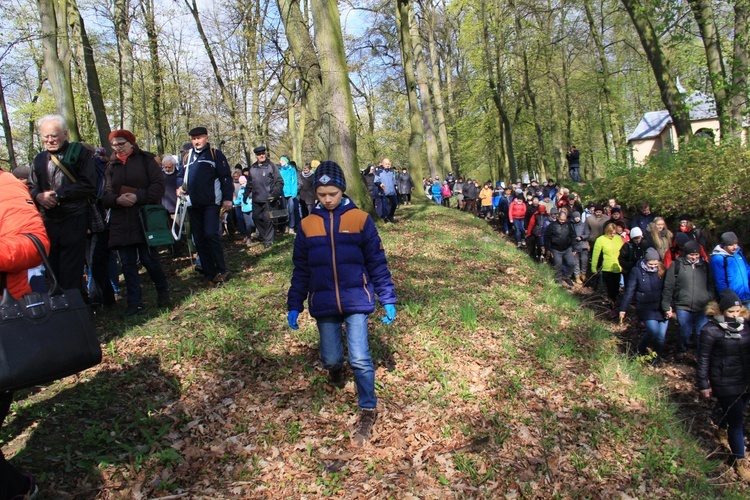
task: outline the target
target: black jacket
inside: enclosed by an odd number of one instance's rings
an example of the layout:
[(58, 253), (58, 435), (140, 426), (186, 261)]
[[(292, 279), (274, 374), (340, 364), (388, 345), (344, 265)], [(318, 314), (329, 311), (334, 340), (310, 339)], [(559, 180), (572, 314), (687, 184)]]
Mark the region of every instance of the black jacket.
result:
[(547, 251), (553, 250), (562, 251), (572, 247), (576, 242), (576, 234), (575, 227), (568, 222), (562, 224), (556, 221), (553, 221), (548, 225), (544, 234), (544, 244)]
[(618, 260), (624, 274), (628, 274), (638, 261), (644, 258), (646, 249), (649, 247), (644, 237), (637, 245), (633, 240), (629, 241), (622, 246), (620, 250), (619, 258)]
[(268, 202), (270, 198), (279, 198), (283, 193), (284, 182), (278, 168), (273, 162), (267, 160), (259, 164), (257, 161), (251, 165), (247, 186), (245, 193), (245, 200), (249, 194), (252, 193), (252, 202), (257, 203), (263, 203)]
[[(60, 185), (55, 189), (59, 204), (50, 210), (41, 210), (44, 220), (59, 221), (70, 216), (80, 216), (88, 213), (89, 201), (94, 199), (96, 192), (96, 166), (91, 152), (83, 146), (77, 160), (73, 165), (64, 165), (76, 179), (76, 183), (62, 173), (59, 177)], [(39, 193), (53, 189), (53, 183), (48, 175), (48, 165), (50, 161), (50, 155), (49, 151), (43, 151), (35, 157), (30, 177), (30, 193), (33, 201)], [(66, 142), (56, 154), (58, 159), (62, 161), (71, 143)]]
[(234, 188), (230, 167), (226, 158), (220, 150), (211, 148), (209, 143), (201, 152), (197, 152), (193, 149), (190, 150), (185, 161), (185, 176), (182, 190), (187, 190), (192, 206), (197, 208), (220, 204), (224, 201), (233, 201)]
[(698, 387), (702, 390), (711, 388), (716, 397), (738, 396), (743, 393), (750, 384), (750, 332), (747, 324), (740, 334), (740, 339), (726, 338), (724, 330), (713, 321), (709, 321), (702, 329), (700, 336), (700, 345), (698, 358), (697, 379)]

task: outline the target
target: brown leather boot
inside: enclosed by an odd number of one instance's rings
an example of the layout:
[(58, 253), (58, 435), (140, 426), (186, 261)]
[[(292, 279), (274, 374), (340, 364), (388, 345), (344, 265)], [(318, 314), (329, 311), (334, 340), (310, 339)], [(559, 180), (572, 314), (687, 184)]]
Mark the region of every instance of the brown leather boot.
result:
[(750, 483), (750, 465), (746, 458), (745, 458), (735, 460), (735, 469), (740, 478), (745, 482)]

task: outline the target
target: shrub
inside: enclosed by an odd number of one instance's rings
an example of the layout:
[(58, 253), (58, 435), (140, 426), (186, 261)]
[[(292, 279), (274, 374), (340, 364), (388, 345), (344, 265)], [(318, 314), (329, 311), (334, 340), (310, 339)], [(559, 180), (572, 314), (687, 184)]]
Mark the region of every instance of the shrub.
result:
[(704, 230), (709, 240), (716, 240), (718, 235), (725, 231), (735, 231), (743, 243), (750, 243), (750, 225), (747, 218), (750, 213), (750, 151), (746, 148), (734, 145), (717, 146), (705, 141), (695, 141), (676, 153), (662, 152), (651, 157), (644, 166), (613, 166), (607, 172), (606, 177), (595, 182), (593, 188), (599, 198), (615, 197), (622, 206), (633, 214), (641, 201), (648, 201), (654, 211), (666, 219), (673, 228), (680, 214), (691, 214), (696, 225)]

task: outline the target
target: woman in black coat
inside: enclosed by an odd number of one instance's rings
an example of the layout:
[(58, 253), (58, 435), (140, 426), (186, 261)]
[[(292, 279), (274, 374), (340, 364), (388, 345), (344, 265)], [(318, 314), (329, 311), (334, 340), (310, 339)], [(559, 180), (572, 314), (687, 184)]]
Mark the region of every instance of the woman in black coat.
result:
[(726, 438), (735, 460), (735, 468), (743, 481), (750, 482), (750, 466), (745, 458), (744, 425), (743, 413), (750, 397), (747, 390), (750, 383), (750, 333), (744, 324), (750, 314), (732, 289), (725, 289), (720, 295), (720, 303), (710, 302), (705, 311), (710, 320), (701, 330), (698, 358), (697, 381), (699, 390), (704, 397), (708, 398), (713, 394), (717, 399), (723, 411), (719, 429), (719, 439)]
[(136, 144), (135, 136), (128, 130), (116, 130), (109, 135), (110, 143), (114, 150), (106, 171), (106, 187), (102, 202), (104, 207), (110, 209), (110, 223), (109, 246), (118, 252), (127, 288), (127, 308), (123, 316), (127, 317), (145, 313), (147, 309), (143, 302), (138, 267), (138, 261), (145, 267), (153, 281), (158, 295), (157, 304), (161, 308), (169, 305), (168, 282), (157, 256), (147, 244), (140, 218), (140, 207), (149, 204), (160, 204), (165, 191), (165, 185), (161, 170), (152, 153), (141, 150)]
[(620, 305), (620, 321), (624, 319), (628, 307), (634, 298), (637, 318), (645, 324), (646, 330), (638, 346), (637, 350), (639, 355), (646, 354), (649, 347), (658, 355), (654, 360), (654, 364), (659, 363), (664, 345), (668, 321), (665, 316), (665, 312), (661, 310), (661, 300), (666, 270), (660, 260), (658, 252), (653, 248), (648, 248), (643, 259), (633, 267), (629, 275), (624, 295)]

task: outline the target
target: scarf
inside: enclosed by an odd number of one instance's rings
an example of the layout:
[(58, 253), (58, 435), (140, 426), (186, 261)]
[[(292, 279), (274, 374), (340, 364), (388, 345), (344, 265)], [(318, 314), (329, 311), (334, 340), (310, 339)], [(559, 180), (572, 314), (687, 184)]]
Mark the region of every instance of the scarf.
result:
[(304, 171), (301, 172), (301, 173), (303, 177), (307, 178), (313, 175), (314, 172), (311, 169), (306, 175)]
[(711, 317), (711, 321), (712, 321), (723, 330), (725, 334), (725, 338), (737, 339), (741, 338), (740, 332), (744, 330), (744, 318), (740, 317), (734, 318), (726, 318), (722, 315), (718, 315)]
[(653, 273), (658, 271), (658, 265), (656, 266), (649, 266), (647, 265), (645, 260), (642, 259), (640, 262), (640, 266), (643, 271), (649, 273)]
[(125, 155), (121, 155), (117, 153), (115, 153), (115, 155), (119, 161), (120, 160), (123, 164), (125, 164), (128, 157), (132, 154), (133, 150), (131, 150), (131, 152)]

